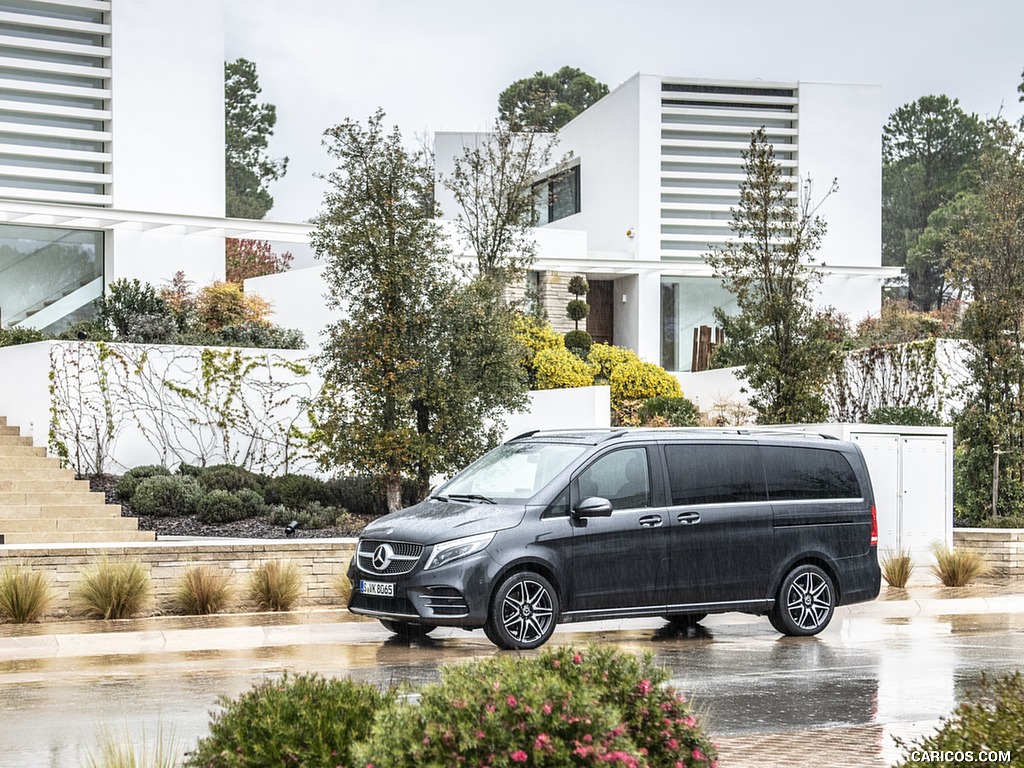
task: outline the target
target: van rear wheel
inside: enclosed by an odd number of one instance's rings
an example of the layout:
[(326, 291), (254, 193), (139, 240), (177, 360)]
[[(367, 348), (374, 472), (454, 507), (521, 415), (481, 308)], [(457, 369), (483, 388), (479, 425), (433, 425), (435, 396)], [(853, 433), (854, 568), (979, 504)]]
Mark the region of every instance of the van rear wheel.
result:
[(836, 594), (832, 580), (824, 570), (812, 564), (802, 564), (793, 569), (782, 582), (773, 607), (769, 615), (769, 621), (776, 630), (788, 636), (811, 636), (820, 632), (830, 623), (836, 604)]
[(488, 639), (500, 648), (508, 650), (523, 650), (536, 648), (544, 644), (553, 633), (559, 613), (559, 603), (556, 591), (548, 580), (534, 572), (519, 572), (509, 576), (495, 591), (485, 630)]

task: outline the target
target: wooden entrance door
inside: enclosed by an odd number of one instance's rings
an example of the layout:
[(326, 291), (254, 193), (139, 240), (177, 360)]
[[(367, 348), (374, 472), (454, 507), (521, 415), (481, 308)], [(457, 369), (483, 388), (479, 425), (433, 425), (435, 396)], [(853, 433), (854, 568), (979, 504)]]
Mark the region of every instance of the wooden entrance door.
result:
[(586, 323), (586, 329), (596, 343), (613, 344), (614, 322), (614, 282), (609, 280), (595, 280), (589, 282), (589, 292), (585, 298), (590, 307), (590, 311)]

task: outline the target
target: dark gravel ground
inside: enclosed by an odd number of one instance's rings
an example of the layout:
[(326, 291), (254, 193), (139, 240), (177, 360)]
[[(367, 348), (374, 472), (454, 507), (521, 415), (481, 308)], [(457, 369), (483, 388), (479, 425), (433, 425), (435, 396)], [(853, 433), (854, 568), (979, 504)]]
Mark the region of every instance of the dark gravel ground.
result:
[[(194, 515), (175, 517), (149, 517), (135, 515), (130, 508), (122, 504), (122, 516), (137, 518), (139, 530), (153, 531), (159, 536), (215, 537), (266, 539), (301, 538), (332, 538), (357, 536), (359, 529), (350, 527), (331, 527), (305, 530), (300, 527), (290, 538), (282, 526), (272, 523), (269, 516), (255, 518), (217, 525), (201, 523)], [(93, 491), (103, 491), (107, 503), (120, 504), (114, 491), (119, 478), (115, 476), (90, 477), (90, 486)], [(370, 522), (372, 518), (359, 518), (364, 524)]]

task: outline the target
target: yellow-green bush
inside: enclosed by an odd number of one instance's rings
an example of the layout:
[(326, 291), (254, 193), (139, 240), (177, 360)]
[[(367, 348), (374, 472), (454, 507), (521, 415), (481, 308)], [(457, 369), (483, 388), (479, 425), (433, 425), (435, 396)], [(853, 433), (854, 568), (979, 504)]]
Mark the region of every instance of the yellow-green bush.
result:
[(586, 362), (565, 348), (543, 348), (534, 355), (533, 363), (535, 374), (535, 389), (548, 389), (571, 388), (589, 386), (594, 383), (594, 369)]
[(678, 380), (659, 366), (635, 358), (617, 365), (611, 372), (609, 379), (612, 405), (623, 400), (643, 400), (654, 397), (679, 397), (683, 394)]
[(513, 334), (515, 339), (523, 348), (523, 356), (520, 361), (523, 366), (531, 375), (531, 380), (535, 373), (534, 358), (537, 352), (546, 349), (555, 349), (564, 348), (563, 336), (552, 329), (550, 324), (531, 315), (516, 314), (513, 319)]
[(271, 306), (265, 299), (253, 294), (245, 294), (238, 284), (230, 282), (215, 282), (200, 291), (198, 299), (198, 311), (200, 319), (209, 330), (214, 331), (224, 327), (246, 323), (267, 324)]
[(587, 360), (596, 369), (595, 376), (599, 383), (606, 383), (610, 381), (612, 371), (621, 364), (631, 361), (639, 361), (636, 353), (629, 349), (602, 343), (592, 344)]

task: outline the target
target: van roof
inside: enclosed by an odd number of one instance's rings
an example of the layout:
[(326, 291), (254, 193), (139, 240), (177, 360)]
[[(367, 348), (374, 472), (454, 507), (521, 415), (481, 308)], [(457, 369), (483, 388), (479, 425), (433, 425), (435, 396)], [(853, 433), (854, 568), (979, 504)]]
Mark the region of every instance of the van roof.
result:
[(782, 427), (614, 427), (612, 428), (591, 428), (552, 430), (532, 430), (511, 438), (507, 442), (530, 439), (549, 439), (595, 445), (614, 439), (645, 440), (673, 438), (699, 438), (737, 436), (744, 437), (762, 436), (773, 437), (787, 437), (823, 440), (838, 440), (835, 436), (822, 433), (811, 433), (795, 429)]

